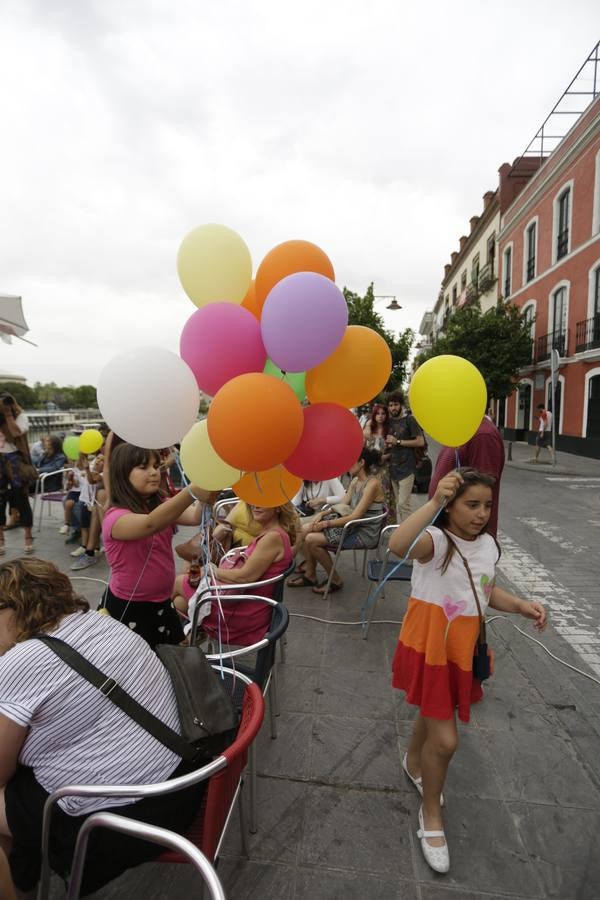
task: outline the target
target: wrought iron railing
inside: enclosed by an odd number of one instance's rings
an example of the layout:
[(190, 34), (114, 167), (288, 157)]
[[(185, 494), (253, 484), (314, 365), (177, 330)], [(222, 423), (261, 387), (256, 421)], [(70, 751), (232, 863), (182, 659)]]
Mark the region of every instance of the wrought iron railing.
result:
[(539, 363), (549, 359), (553, 349), (556, 349), (561, 357), (567, 356), (568, 338), (568, 333), (565, 329), (561, 331), (555, 331), (537, 338), (535, 346), (535, 353), (534, 362)]
[(600, 348), (600, 312), (591, 318), (578, 322), (576, 326), (576, 343), (575, 352), (581, 352), (593, 349)]
[(478, 285), (472, 282), (467, 285), (466, 291), (466, 297), (465, 304), (471, 303), (479, 297)]
[(478, 282), (478, 289), (480, 293), (484, 293), (490, 289), (495, 284), (496, 280), (494, 273), (493, 265), (488, 262), (479, 273)]

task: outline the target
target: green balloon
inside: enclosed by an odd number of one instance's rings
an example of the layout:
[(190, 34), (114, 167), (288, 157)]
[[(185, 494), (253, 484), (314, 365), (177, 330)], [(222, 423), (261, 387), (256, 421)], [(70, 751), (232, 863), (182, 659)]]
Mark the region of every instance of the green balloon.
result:
[(66, 457), (71, 460), (77, 460), (80, 453), (79, 445), (80, 447), (80, 440), (79, 436), (71, 435), (65, 438), (63, 444), (63, 451)]
[(306, 395), (305, 382), (305, 373), (285, 373), (268, 358), (263, 371), (264, 374), (268, 374), (282, 380), (290, 386), (298, 398), (300, 402), (304, 401)]

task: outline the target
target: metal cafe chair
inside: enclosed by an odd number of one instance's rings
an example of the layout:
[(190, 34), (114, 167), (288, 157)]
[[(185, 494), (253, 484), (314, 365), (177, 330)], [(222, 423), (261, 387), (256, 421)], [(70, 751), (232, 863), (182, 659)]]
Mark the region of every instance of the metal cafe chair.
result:
[(86, 819), (79, 832), (76, 843), (67, 895), (67, 900), (79, 900), (80, 891), (89, 836), (93, 829), (99, 827), (107, 828), (167, 847), (172, 851), (183, 857), (197, 869), (207, 889), (210, 900), (226, 900), (224, 890), (215, 870), (204, 854), (192, 842), (172, 831), (145, 823), (138, 822), (113, 813), (99, 812), (93, 814)]
[(385, 578), (392, 573), (388, 581), (401, 582), (399, 581), (410, 582), (412, 575), (412, 564), (404, 563), (398, 567), (399, 560), (390, 559), (390, 553), (389, 544), (385, 545), (385, 550), (382, 555), (380, 551), (385, 542), (386, 532), (389, 538), (398, 525), (389, 525), (382, 529), (377, 554), (383, 558), (377, 558), (369, 561), (367, 573), (367, 577), (371, 584), (368, 596), (361, 610), (362, 626), (362, 639), (367, 640), (370, 626), (375, 610), (380, 585)]
[[(352, 520), (344, 525), (342, 529), (342, 536), (340, 542), (336, 544), (327, 544), (325, 549), (331, 551), (335, 551), (332, 567), (327, 580), (325, 590), (322, 596), (324, 600), (329, 596), (332, 581), (340, 554), (343, 550), (343, 544), (346, 537), (354, 530), (358, 527), (370, 523), (379, 523), (382, 529), (384, 520), (388, 514), (388, 509), (384, 508), (382, 512), (372, 516)], [(366, 559), (367, 551), (378, 548), (381, 532), (380, 528), (377, 540), (372, 546), (358, 549), (364, 549), (365, 553), (363, 564), (363, 571)], [(332, 520), (331, 525), (335, 528), (335, 520)], [(354, 549), (352, 548), (345, 548), (348, 550)]]
[[(35, 491), (33, 497), (34, 504), (33, 515), (34, 520), (37, 512), (37, 504), (40, 503), (38, 526), (37, 530), (40, 531), (42, 527), (42, 519), (44, 511), (44, 504), (48, 503), (48, 510), (51, 514), (51, 503), (56, 502), (62, 504), (68, 492), (65, 486), (65, 474), (74, 471), (73, 467), (68, 467), (53, 472), (41, 474), (36, 484)], [(49, 491), (45, 489), (45, 484), (49, 478), (54, 478), (58, 475), (62, 475), (63, 486), (61, 490)]]
[[(271, 619), (269, 628), (262, 639), (250, 645), (235, 648), (219, 649), (219, 652), (207, 654), (207, 659), (214, 664), (228, 664), (258, 685), (264, 697), (268, 696), (272, 740), (277, 738), (276, 718), (278, 714), (278, 700), (276, 686), (276, 648), (289, 626), (289, 614), (285, 605), (259, 595), (244, 594), (226, 597), (217, 594), (203, 593), (204, 601), (219, 602), (225, 608), (249, 602), (262, 603), (271, 607)], [(250, 777), (250, 832), (255, 833), (257, 828), (256, 781), (256, 763), (254, 746), (250, 751), (249, 773)], [(242, 702), (239, 687), (232, 696), (237, 707)], [(222, 640), (227, 641), (227, 629), (222, 627)], [(192, 635), (195, 635), (196, 613), (192, 626)], [(252, 662), (244, 663), (249, 658)], [(199, 610), (199, 602), (195, 611)]]
[[(243, 774), (247, 763), (249, 750), (258, 733), (264, 717), (264, 700), (260, 688), (241, 673), (222, 667), (213, 667), (223, 674), (226, 684), (232, 695), (243, 681), (245, 687), (241, 717), (237, 735), (233, 743), (211, 762), (195, 771), (167, 781), (143, 785), (72, 785), (59, 788), (47, 798), (44, 808), (42, 827), (42, 864), (37, 900), (48, 900), (50, 884), (49, 843), (53, 809), (58, 800), (68, 796), (80, 796), (125, 797), (134, 799), (171, 793), (202, 781), (208, 782), (198, 814), (187, 836), (188, 840), (213, 864), (216, 860), (236, 802), (239, 808), (243, 847), (247, 854), (244, 813), (242, 803)], [(188, 858), (172, 852), (160, 855), (160, 862), (186, 862)]]

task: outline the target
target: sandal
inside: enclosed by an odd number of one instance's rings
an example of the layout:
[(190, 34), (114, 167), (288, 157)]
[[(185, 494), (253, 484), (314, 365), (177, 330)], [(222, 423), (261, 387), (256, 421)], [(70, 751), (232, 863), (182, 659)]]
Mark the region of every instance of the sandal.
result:
[(306, 570), (306, 562), (300, 562), (294, 571), (294, 574), (304, 574)]
[(442, 874), (448, 872), (450, 865), (449, 852), (447, 842), (443, 845), (439, 847), (434, 847), (428, 842), (428, 838), (445, 838), (445, 834), (443, 830), (435, 830), (433, 831), (425, 830), (422, 807), (421, 805), (418, 814), (419, 828), (417, 832), (417, 836), (420, 840), (421, 848), (425, 859), (429, 866), (435, 871)]
[(287, 586), (293, 588), (310, 587), (314, 587), (318, 584), (315, 580), (308, 578), (305, 574), (298, 573), (287, 581)]
[[(402, 760), (402, 768), (406, 775), (418, 792), (421, 797), (423, 797), (423, 792), (422, 777), (415, 777), (409, 772), (407, 761), (407, 753), (405, 753)], [(444, 807), (444, 798), (443, 793), (440, 796), (440, 806)]]
[[(325, 590), (327, 582), (325, 581), (316, 585), (313, 589), (313, 593), (323, 596), (325, 595)], [(342, 589), (344, 585), (341, 583), (331, 582), (329, 589), (329, 593), (334, 593)]]

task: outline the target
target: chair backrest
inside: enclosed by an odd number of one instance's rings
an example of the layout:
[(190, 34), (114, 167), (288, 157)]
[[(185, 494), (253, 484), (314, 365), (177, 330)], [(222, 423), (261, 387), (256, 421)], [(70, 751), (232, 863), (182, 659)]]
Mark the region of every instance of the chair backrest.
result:
[[(344, 537), (354, 529), (359, 526), (371, 523), (378, 523), (379, 527), (375, 541), (362, 549), (373, 549), (378, 548), (385, 520), (389, 512), (388, 508), (384, 506), (383, 511), (374, 515), (351, 520), (344, 525), (342, 531), (343, 536), (341, 542), (327, 545), (327, 549), (336, 549), (342, 545)], [(332, 520), (331, 525), (335, 528), (335, 520)]]
[[(65, 474), (74, 471), (73, 467), (67, 467), (51, 472), (41, 473), (36, 484), (36, 494), (41, 495), (41, 498), (46, 500), (59, 499), (56, 494), (65, 492), (64, 487), (64, 482)], [(59, 474), (63, 476), (60, 482), (61, 487), (51, 490), (46, 491), (45, 486), (49, 479), (52, 485)]]
[[(235, 741), (225, 752), (208, 764), (188, 774), (163, 782), (147, 785), (70, 785), (55, 790), (45, 801), (42, 826), (42, 863), (38, 896), (39, 900), (46, 900), (49, 894), (50, 874), (48, 850), (53, 809), (60, 799), (70, 796), (93, 797), (125, 797), (133, 799), (171, 793), (205, 780), (210, 781), (205, 797), (211, 796), (214, 810), (224, 810), (226, 796), (232, 797), (226, 815), (214, 813), (214, 823), (204, 819), (210, 833), (205, 842), (203, 833), (199, 848), (210, 861), (214, 860), (216, 849), (211, 854), (204, 847), (216, 847), (227, 821), (228, 811), (234, 801), (247, 755), (248, 747), (258, 732), (264, 716), (264, 702), (260, 688), (242, 674), (222, 666), (213, 666), (216, 670), (222, 672), (231, 695), (237, 687), (244, 685), (248, 694), (248, 702), (245, 694), (242, 706), (242, 716)], [(219, 772), (224, 772), (233, 764), (238, 777), (222, 781), (210, 793), (210, 782)], [(168, 862), (168, 855), (163, 858)]]
[[(210, 861), (214, 861), (223, 832), (232, 806), (236, 798), (242, 774), (247, 762), (248, 749), (256, 737), (263, 721), (265, 704), (260, 687), (256, 684), (250, 682), (246, 687), (244, 696), (240, 723), (236, 739), (222, 754), (227, 760), (227, 766), (222, 771), (211, 777), (206, 794), (201, 845), (200, 849)], [(230, 672), (230, 676), (236, 677), (232, 670), (224, 670)]]
[(206, 658), (213, 662), (220, 660), (231, 660), (255, 654), (254, 664), (252, 670), (246, 670), (252, 679), (263, 691), (275, 661), (277, 643), (285, 633), (289, 625), (289, 613), (285, 605), (262, 597), (250, 595), (231, 597), (221, 597), (220, 601), (224, 607), (250, 601), (260, 601), (271, 606), (271, 620), (268, 629), (262, 639), (253, 644), (233, 650), (225, 650), (218, 653), (208, 654)]

